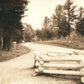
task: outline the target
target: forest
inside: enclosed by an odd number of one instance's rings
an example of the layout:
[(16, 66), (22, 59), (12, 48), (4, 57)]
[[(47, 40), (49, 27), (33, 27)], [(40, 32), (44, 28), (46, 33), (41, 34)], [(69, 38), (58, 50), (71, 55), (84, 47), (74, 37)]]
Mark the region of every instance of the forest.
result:
[(17, 41), (15, 42), (20, 43), (24, 41), (24, 42), (39, 41), (57, 40), (61, 39), (61, 38), (65, 40), (67, 39), (71, 41), (71, 40), (75, 40), (80, 38), (83, 39), (84, 37), (84, 8), (82, 6), (78, 8), (74, 3), (72, 0), (66, 0), (66, 2), (62, 5), (60, 5), (60, 4), (56, 6), (55, 10), (51, 17), (45, 16), (44, 19), (42, 26), (42, 28), (39, 28), (35, 30), (32, 28), (31, 24), (23, 24), (21, 21), (21, 19), (25, 17), (24, 14), (24, 12), (28, 10), (26, 7), (29, 3), (29, 1), (25, 0), (9, 0), (3, 1), (5, 0), (0, 0), (0, 49), (3, 50), (10, 50), (12, 46), (12, 42)]

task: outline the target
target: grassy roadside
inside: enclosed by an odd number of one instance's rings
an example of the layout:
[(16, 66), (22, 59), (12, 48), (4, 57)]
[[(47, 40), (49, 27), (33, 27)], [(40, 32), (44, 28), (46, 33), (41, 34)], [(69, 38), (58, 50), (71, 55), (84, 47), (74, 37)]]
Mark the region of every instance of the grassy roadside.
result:
[(73, 41), (75, 40), (70, 41), (66, 40), (53, 40), (49, 41), (39, 41), (34, 43), (49, 45), (54, 46), (58, 46), (63, 47), (76, 49), (84, 50), (84, 41), (80, 41), (79, 39), (79, 41), (77, 40)]
[(6, 61), (20, 56), (30, 52), (30, 49), (26, 48), (27, 47), (20, 45), (22, 44), (16, 44), (16, 49), (13, 49), (9, 51), (4, 51), (0, 50), (0, 62)]

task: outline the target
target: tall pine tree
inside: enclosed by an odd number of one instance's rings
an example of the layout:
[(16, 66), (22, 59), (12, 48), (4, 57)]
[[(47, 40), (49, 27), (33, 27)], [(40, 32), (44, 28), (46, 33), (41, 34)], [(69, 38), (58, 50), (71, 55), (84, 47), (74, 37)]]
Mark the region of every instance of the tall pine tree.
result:
[(71, 27), (72, 26), (74, 21), (77, 17), (76, 13), (75, 15), (75, 10), (76, 6), (72, 4), (74, 3), (70, 0), (67, 0), (64, 5), (64, 11), (65, 15), (67, 18), (67, 26), (68, 28), (67, 29), (69, 37), (70, 37)]
[(21, 19), (24, 13), (26, 6), (28, 3), (28, 1), (26, 0), (0, 0), (0, 31), (1, 29), (0, 36), (0, 43), (3, 43), (1, 44), (3, 49), (9, 50), (11, 47), (11, 43), (13, 39), (13, 37), (17, 31), (17, 29), (22, 30), (22, 26)]

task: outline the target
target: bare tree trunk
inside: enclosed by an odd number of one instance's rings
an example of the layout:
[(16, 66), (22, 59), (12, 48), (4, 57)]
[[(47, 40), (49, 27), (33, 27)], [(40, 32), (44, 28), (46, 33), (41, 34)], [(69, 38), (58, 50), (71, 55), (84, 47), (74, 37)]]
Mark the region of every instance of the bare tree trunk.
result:
[(12, 38), (12, 34), (8, 32), (4, 32), (3, 39), (3, 50), (10, 50), (11, 48)]
[(71, 9), (68, 9), (68, 37), (70, 40), (70, 33), (71, 29), (70, 24), (70, 11), (69, 10)]
[(3, 31), (4, 30), (0, 29), (0, 49), (2, 49), (3, 45)]

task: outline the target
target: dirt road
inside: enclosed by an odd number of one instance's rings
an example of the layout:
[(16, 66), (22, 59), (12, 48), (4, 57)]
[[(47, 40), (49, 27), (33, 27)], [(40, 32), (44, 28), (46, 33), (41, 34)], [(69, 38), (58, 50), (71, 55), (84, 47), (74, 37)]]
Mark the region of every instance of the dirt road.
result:
[(6, 62), (4, 62), (0, 63), (0, 84), (80, 84), (78, 83), (79, 79), (80, 78), (73, 80), (72, 77), (66, 77), (64, 78), (59, 76), (55, 77), (57, 76), (54, 77), (42, 75), (38, 76), (34, 76), (34, 71), (33, 66), (34, 62), (33, 57), (33, 51), (38, 51), (45, 52), (49, 50), (60, 51), (64, 52), (64, 51), (68, 52), (77, 51), (82, 53), (83, 51), (84, 53), (84, 51), (69, 49), (65, 48), (57, 47), (46, 45), (37, 44), (31, 43), (24, 43), (23, 45), (30, 48), (31, 49), (33, 50), (29, 53), (24, 55), (8, 61)]

